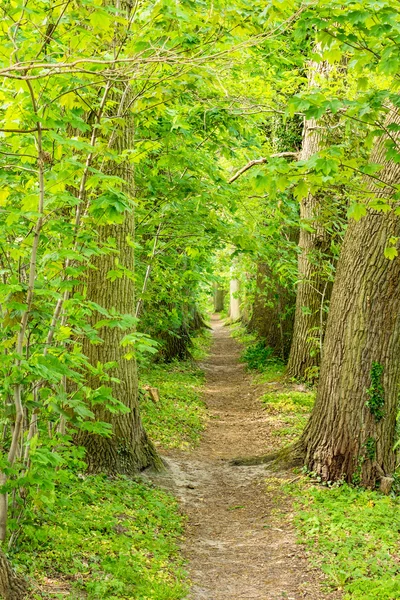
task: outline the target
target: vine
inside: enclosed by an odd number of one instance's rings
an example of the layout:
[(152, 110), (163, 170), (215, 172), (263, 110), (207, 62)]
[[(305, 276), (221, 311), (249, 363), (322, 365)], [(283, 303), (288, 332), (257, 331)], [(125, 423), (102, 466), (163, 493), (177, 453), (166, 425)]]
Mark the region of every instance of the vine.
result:
[(384, 390), (381, 379), (383, 374), (384, 366), (377, 362), (373, 362), (370, 374), (371, 378), (371, 387), (367, 391), (369, 398), (366, 403), (371, 413), (375, 418), (376, 422), (379, 422), (384, 416), (384, 412), (383, 408), (384, 404)]

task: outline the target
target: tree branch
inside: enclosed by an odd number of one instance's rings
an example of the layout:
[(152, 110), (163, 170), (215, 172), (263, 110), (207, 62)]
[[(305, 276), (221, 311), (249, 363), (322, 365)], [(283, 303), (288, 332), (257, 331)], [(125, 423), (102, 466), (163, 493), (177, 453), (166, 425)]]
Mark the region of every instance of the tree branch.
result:
[(281, 152), (283, 153), (278, 153), (270, 155), (269, 157), (265, 157), (258, 159), (253, 160), (248, 163), (238, 171), (236, 173), (228, 182), (230, 184), (237, 180), (241, 175), (252, 167), (256, 165), (267, 163), (269, 159), (273, 158), (290, 157), (298, 157), (300, 153), (296, 152)]

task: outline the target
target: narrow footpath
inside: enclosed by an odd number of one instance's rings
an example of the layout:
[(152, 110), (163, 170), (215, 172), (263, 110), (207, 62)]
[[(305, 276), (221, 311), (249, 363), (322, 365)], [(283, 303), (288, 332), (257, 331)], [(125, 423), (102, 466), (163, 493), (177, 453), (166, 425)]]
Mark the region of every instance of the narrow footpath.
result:
[(322, 593), (322, 575), (310, 566), (304, 551), (297, 543), (293, 526), (290, 500), (281, 493), (276, 485), (277, 478), (291, 478), (292, 474), (269, 472), (266, 466), (246, 467), (230, 466), (229, 461), (232, 457), (262, 455), (274, 447), (268, 419), (259, 400), (260, 390), (254, 385), (239, 360), (241, 349), (220, 320), (212, 320), (214, 343), (210, 355), (202, 365), (206, 374), (205, 399), (209, 413), (209, 423), (198, 448), (191, 452), (170, 452), (165, 457), (169, 470), (157, 478), (158, 482), (172, 490), (181, 502), (182, 510), (188, 517), (184, 555), (188, 559), (192, 588), (187, 600), (273, 600), (277, 599), (298, 600), (305, 598), (312, 600), (322, 600), (338, 596)]

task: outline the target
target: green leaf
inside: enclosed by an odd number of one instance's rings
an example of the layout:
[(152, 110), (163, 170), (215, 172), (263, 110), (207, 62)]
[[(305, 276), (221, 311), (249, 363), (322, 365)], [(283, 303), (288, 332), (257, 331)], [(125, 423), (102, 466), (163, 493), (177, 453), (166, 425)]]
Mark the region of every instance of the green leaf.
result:
[(385, 257), (389, 259), (389, 260), (393, 260), (394, 258), (398, 256), (398, 252), (397, 248), (393, 247), (394, 246), (390, 246), (385, 248), (384, 253)]
[(367, 214), (367, 208), (365, 204), (361, 204), (357, 203), (358, 204), (352, 204), (349, 209), (348, 212), (348, 217), (353, 219), (356, 221), (358, 221)]

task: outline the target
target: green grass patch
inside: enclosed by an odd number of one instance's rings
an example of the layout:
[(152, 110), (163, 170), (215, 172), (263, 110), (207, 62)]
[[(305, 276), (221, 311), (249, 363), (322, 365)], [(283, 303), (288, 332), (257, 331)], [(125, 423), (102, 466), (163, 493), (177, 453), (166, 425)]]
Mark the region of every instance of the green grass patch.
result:
[(297, 510), (296, 523), (300, 533), (300, 537), (311, 549), (319, 565), (326, 575), (331, 586), (344, 592), (343, 600), (394, 600), (400, 598), (400, 547), (399, 542), (400, 520), (400, 511), (399, 500), (384, 496), (377, 492), (361, 490), (347, 485), (335, 488), (312, 487), (305, 490), (303, 486), (298, 486), (295, 495), (297, 499)]
[(273, 382), (280, 382), (284, 378), (285, 372), (285, 367), (284, 363), (278, 360), (272, 360), (264, 366), (263, 371), (254, 375), (253, 379), (254, 383), (258, 385)]
[(249, 333), (242, 324), (238, 322), (230, 325), (230, 332), (232, 337), (237, 340), (242, 344), (246, 346), (256, 343), (258, 337), (253, 333)]
[(90, 600), (134, 600), (179, 600), (187, 594), (185, 575), (178, 549), (183, 524), (175, 499), (168, 494), (150, 485), (123, 477), (112, 479), (102, 476), (88, 476), (84, 480), (74, 479), (69, 486), (60, 489), (54, 505), (46, 508), (24, 525), (16, 548), (11, 556), (12, 562), (34, 582), (35, 590), (30, 597), (35, 599), (65, 597), (54, 592), (46, 592), (46, 578), (67, 583), (70, 589), (69, 598), (86, 598)]
[(310, 413), (313, 406), (315, 398), (315, 392), (298, 392), (294, 391), (282, 392), (278, 392), (265, 393), (261, 399), (263, 403), (270, 407), (272, 407), (274, 411), (285, 414), (298, 413)]
[(311, 391), (307, 392), (285, 391), (287, 392), (275, 391), (263, 395), (261, 399), (268, 413), (272, 415), (276, 415), (282, 425), (276, 429), (272, 434), (278, 437), (283, 438), (289, 443), (300, 436), (308, 420), (315, 398), (315, 393)]
[[(192, 359), (182, 362), (176, 361), (166, 364), (161, 363), (153, 365), (141, 373), (140, 382), (142, 386), (147, 385), (158, 388), (160, 398), (158, 402), (153, 402), (147, 394), (141, 396), (140, 409), (145, 428), (151, 439), (165, 448), (193, 448), (198, 442), (205, 425), (206, 415), (206, 408), (201, 396), (201, 391), (205, 380), (203, 371)], [(210, 335), (204, 335), (194, 340), (193, 355), (198, 361), (206, 357), (210, 341)]]
[(160, 398), (158, 402), (153, 402), (146, 393), (142, 398), (140, 404), (141, 414), (145, 428), (151, 439), (166, 448), (191, 448), (197, 444), (204, 426), (206, 414), (205, 406), (201, 398), (201, 388), (204, 382), (204, 373), (191, 361), (180, 362), (176, 361), (168, 364), (153, 365), (150, 371), (142, 374), (141, 384), (149, 385), (158, 389)]

